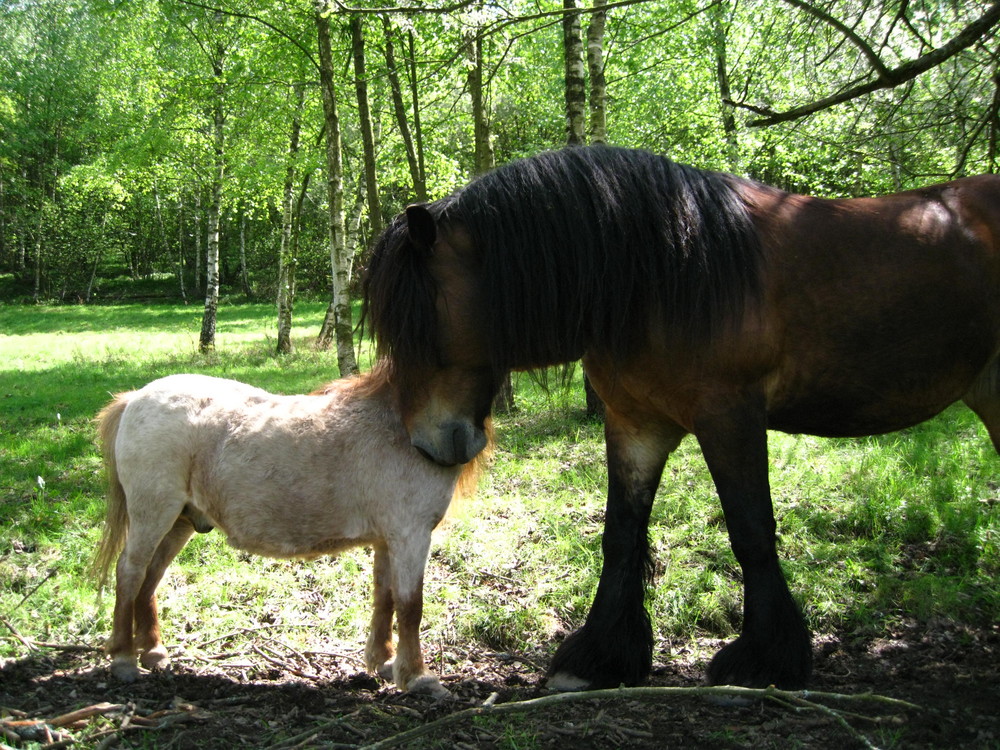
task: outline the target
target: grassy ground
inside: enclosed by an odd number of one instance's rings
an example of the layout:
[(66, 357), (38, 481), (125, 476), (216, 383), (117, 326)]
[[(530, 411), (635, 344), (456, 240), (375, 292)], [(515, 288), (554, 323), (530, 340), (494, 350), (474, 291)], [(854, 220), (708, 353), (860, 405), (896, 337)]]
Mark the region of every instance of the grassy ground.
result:
[[(91, 418), (112, 394), (173, 372), (199, 372), (238, 379), (278, 392), (303, 392), (336, 375), (334, 354), (313, 351), (309, 345), (322, 320), (322, 304), (297, 309), (297, 354), (274, 357), (274, 316), (270, 305), (226, 306), (220, 312), (217, 353), (207, 357), (196, 353), (201, 310), (186, 306), (30, 307), (0, 306), (0, 610), (0, 657), (22, 656), (25, 648), (13, 633), (40, 641), (99, 645), (110, 631), (110, 600), (99, 601), (85, 572), (101, 528), (104, 486)], [(860, 440), (827, 440), (772, 434), (770, 444), (773, 493), (786, 571), (814, 631), (879, 627), (900, 619), (950, 618), (973, 624), (1000, 620), (1000, 491), (996, 480), (1000, 463), (971, 412), (956, 406), (933, 421), (903, 433)], [(526, 376), (517, 380), (518, 412), (497, 420), (498, 448), (477, 497), (454, 510), (432, 553), (426, 592), (426, 642), (473, 643), (498, 650), (552, 649), (559, 634), (581, 624), (596, 585), (606, 476), (601, 427), (583, 419), (581, 387), (543, 392)], [(228, 548), (219, 533), (194, 538), (172, 567), (160, 592), (166, 645), (191, 649), (257, 627), (277, 628), (292, 647), (304, 647), (314, 627), (359, 651), (366, 635), (371, 557), (364, 549), (310, 563), (252, 558)], [(695, 441), (688, 438), (670, 461), (656, 504), (651, 532), (657, 559), (657, 579), (649, 601), (660, 644), (700, 635), (729, 636), (738, 625), (741, 603), (739, 577), (713, 487)]]

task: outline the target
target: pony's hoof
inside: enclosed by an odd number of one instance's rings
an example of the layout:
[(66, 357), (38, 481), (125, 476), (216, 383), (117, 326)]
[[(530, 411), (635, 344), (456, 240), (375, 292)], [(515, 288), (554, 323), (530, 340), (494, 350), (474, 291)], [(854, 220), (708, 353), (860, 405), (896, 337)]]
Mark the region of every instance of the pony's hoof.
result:
[(390, 660), (383, 663), (375, 670), (379, 677), (388, 682), (392, 682), (394, 678), (393, 673), (393, 661)]
[(567, 672), (558, 672), (550, 677), (546, 682), (546, 687), (550, 690), (557, 692), (579, 692), (588, 690), (592, 684), (589, 681)]
[(161, 645), (145, 651), (140, 657), (140, 662), (142, 666), (151, 671), (164, 670), (169, 666), (170, 660), (165, 648)]
[(123, 683), (133, 683), (139, 678), (139, 670), (135, 663), (130, 661), (113, 661), (110, 668), (113, 677), (117, 680)]
[(428, 674), (416, 678), (410, 681), (406, 688), (407, 692), (424, 695), (428, 695), (436, 699), (440, 699), (448, 697), (452, 694), (443, 686), (435, 675)]

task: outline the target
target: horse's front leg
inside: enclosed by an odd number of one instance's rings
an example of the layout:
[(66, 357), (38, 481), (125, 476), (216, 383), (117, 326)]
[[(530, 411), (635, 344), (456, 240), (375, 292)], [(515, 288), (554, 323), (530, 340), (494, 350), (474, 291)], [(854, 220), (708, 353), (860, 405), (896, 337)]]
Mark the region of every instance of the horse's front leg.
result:
[(807, 682), (811, 672), (811, 641), (802, 617), (789, 592), (776, 552), (776, 528), (769, 489), (766, 424), (763, 408), (754, 404), (740, 406), (696, 421), (695, 431), (721, 500), (732, 548), (744, 575), (744, 615), (741, 635), (717, 654), (708, 667), (709, 683), (759, 687), (800, 688)]
[(365, 650), (365, 662), (369, 671), (379, 674), (383, 679), (392, 680), (392, 661), (394, 652), (391, 640), (394, 606), (391, 582), (391, 569), (388, 549), (383, 542), (374, 546), (373, 577), (373, 611), (369, 634)]
[(426, 693), (438, 698), (449, 695), (449, 691), (442, 686), (438, 678), (425, 666), (420, 641), (420, 630), (422, 618), (424, 572), (431, 542), (430, 528), (425, 533), (411, 531), (406, 538), (389, 542), (388, 550), (392, 599), (395, 610), (398, 632), (396, 655), (392, 663), (392, 678), (400, 689), (418, 693)]
[(653, 575), (648, 536), (648, 525), (652, 504), (666, 460), (686, 433), (674, 424), (639, 425), (608, 407), (605, 424), (609, 480), (605, 525), (602, 541), (603, 566), (594, 601), (584, 625), (561, 644), (552, 661), (548, 686), (557, 690), (578, 690), (639, 684), (645, 681), (651, 668), (653, 641), (651, 624), (644, 604), (646, 591)]

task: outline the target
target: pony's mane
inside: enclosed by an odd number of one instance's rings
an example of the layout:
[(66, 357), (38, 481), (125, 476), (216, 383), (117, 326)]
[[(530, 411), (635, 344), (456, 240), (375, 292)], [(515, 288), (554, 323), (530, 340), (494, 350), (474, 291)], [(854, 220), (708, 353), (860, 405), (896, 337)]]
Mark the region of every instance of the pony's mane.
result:
[[(476, 271), (481, 288), (492, 364), (496, 370), (523, 369), (579, 357), (587, 348), (599, 348), (620, 359), (628, 356), (657, 322), (692, 343), (704, 341), (739, 318), (750, 295), (757, 289), (761, 245), (752, 221), (729, 176), (698, 170), (643, 151), (606, 147), (577, 147), (546, 153), (506, 165), (475, 180), (451, 196), (429, 206), (440, 227), (463, 226), (483, 264)], [(396, 218), (374, 250), (365, 289), (365, 315), (370, 316), (381, 353), (397, 361), (398, 367), (433, 364), (437, 353), (434, 285), (423, 253), (408, 242), (405, 217)]]

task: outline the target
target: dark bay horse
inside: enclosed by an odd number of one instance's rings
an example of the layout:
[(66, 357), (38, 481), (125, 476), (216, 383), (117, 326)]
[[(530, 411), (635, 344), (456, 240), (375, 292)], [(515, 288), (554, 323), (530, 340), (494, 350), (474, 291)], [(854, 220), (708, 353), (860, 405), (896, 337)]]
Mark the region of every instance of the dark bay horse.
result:
[(707, 676), (713, 684), (803, 686), (811, 674), (811, 639), (780, 570), (769, 486), (766, 430), (829, 436), (860, 436), (897, 430), (927, 419), (962, 399), (981, 417), (1000, 448), (1000, 177), (980, 176), (879, 198), (826, 200), (791, 194), (734, 176), (697, 170), (642, 151), (597, 147), (547, 153), (502, 167), (439, 202), (409, 208), (390, 225), (376, 246), (366, 279), (365, 314), (388, 365), (412, 445), (444, 466), (472, 460), (486, 443), (484, 427), (497, 386), (507, 372), (580, 359), (605, 405), (609, 481), (600, 582), (585, 625), (561, 644), (550, 667), (550, 685), (566, 689), (641, 683), (652, 665), (652, 633), (643, 595), (652, 573), (647, 527), (650, 509), (667, 458), (688, 432), (696, 436), (716, 486), (745, 586), (742, 634), (714, 657)]

